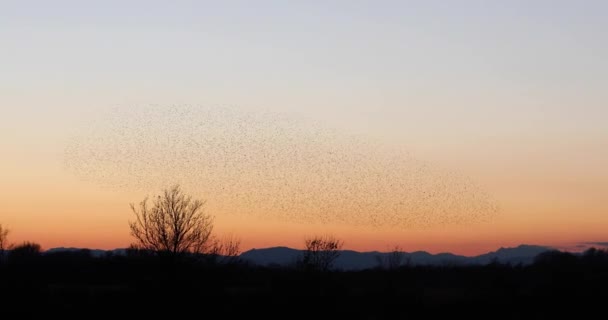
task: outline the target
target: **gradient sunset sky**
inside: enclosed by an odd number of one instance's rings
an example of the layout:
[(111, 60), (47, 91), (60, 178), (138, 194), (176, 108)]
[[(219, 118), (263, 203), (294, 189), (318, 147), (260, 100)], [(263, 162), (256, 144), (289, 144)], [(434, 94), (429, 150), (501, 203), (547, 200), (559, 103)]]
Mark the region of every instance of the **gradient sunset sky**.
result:
[[(232, 233), (242, 238), (242, 249), (276, 246), (302, 247), (305, 236), (331, 233), (344, 240), (346, 249), (384, 251), (398, 245), (407, 251), (451, 252), (470, 255), (524, 243), (570, 248), (586, 243), (608, 241), (608, 1), (224, 1), (0, 1), (0, 223), (11, 229), (10, 242), (35, 241), (46, 247), (125, 248), (131, 241), (127, 221), (133, 217), (128, 204), (161, 191), (154, 185), (150, 190), (113, 188), (80, 177), (65, 169), (66, 147), (100, 116), (137, 106), (224, 106), (247, 113), (270, 112), (317, 123), (344, 136), (355, 136), (392, 145), (435, 168), (465, 176), (494, 200), (499, 210), (483, 221), (402, 227), (307, 223), (214, 211), (218, 233)], [(199, 197), (214, 202), (208, 194)]]

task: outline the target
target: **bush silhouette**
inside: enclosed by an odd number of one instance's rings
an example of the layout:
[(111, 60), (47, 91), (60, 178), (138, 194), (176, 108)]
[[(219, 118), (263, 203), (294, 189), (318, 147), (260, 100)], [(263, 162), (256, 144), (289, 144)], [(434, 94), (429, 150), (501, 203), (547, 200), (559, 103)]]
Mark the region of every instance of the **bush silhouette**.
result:
[(20, 264), (31, 263), (37, 260), (41, 255), (41, 246), (36, 243), (26, 241), (12, 248), (9, 255), (9, 262), (15, 264)]

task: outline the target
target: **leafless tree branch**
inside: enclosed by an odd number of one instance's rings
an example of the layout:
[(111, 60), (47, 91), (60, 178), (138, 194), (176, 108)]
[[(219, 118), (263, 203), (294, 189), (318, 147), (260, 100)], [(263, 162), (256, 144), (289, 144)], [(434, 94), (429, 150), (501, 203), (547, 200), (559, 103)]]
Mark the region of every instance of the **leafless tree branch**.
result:
[(8, 248), (8, 235), (10, 231), (10, 230), (0, 224), (0, 264), (4, 258), (6, 248), (7, 250)]
[(327, 235), (323, 236), (317, 236), (309, 238), (305, 240), (305, 249), (302, 260), (303, 266), (307, 269), (321, 271), (326, 271), (330, 270), (333, 264), (340, 254), (343, 246), (343, 242), (331, 235)]
[(213, 217), (205, 213), (203, 209), (205, 203), (200, 200), (193, 200), (191, 196), (186, 196), (177, 185), (169, 189), (164, 190), (163, 194), (156, 197), (152, 207), (148, 207), (148, 197), (139, 203), (139, 209), (132, 203), (131, 208), (136, 217), (134, 221), (129, 222), (131, 234), (137, 241), (136, 247), (142, 249), (172, 256), (182, 255), (186, 253), (209, 253), (210, 249), (213, 226)]

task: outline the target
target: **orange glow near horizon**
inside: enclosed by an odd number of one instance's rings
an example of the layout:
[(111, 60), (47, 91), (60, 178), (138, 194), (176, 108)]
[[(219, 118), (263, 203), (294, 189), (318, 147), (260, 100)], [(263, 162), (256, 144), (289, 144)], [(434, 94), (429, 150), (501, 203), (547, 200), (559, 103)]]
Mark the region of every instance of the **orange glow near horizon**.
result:
[[(421, 155), (426, 156), (437, 166), (458, 165), (460, 171), (474, 176), (494, 198), (499, 208), (498, 212), (486, 220), (430, 225), (379, 225), (351, 224), (334, 221), (321, 222), (287, 219), (258, 210), (243, 210), (243, 204), (219, 203), (218, 199), (226, 201), (231, 197), (213, 197), (197, 191), (187, 193), (207, 201), (206, 210), (215, 217), (216, 234), (232, 234), (242, 239), (242, 250), (276, 246), (302, 248), (306, 237), (321, 234), (333, 234), (344, 241), (346, 249), (361, 251), (387, 251), (397, 246), (407, 251), (449, 252), (466, 255), (474, 255), (521, 244), (532, 244), (576, 249), (577, 243), (605, 241), (605, 231), (608, 225), (605, 200), (606, 178), (600, 170), (588, 175), (581, 170), (590, 171), (582, 163), (584, 156), (571, 156), (568, 161), (557, 158), (553, 165), (563, 168), (559, 169), (537, 165), (541, 157), (530, 157), (524, 162), (515, 157), (503, 158), (498, 150), (494, 150), (495, 159), (485, 158), (483, 162), (467, 161), (455, 152), (451, 158), (413, 149)], [(1, 168), (3, 179), (0, 189), (3, 204), (0, 222), (11, 230), (10, 242), (35, 241), (45, 248), (60, 247), (81, 247), (107, 249), (127, 247), (131, 242), (127, 223), (133, 216), (128, 204), (139, 202), (146, 196), (160, 193), (160, 186), (151, 180), (149, 190), (133, 190), (108, 187), (66, 173), (60, 151), (38, 147), (25, 152), (13, 147), (16, 152), (4, 159)], [(501, 169), (490, 167), (490, 162)]]
[[(564, 212), (560, 214), (555, 208), (550, 208), (543, 214), (540, 208), (531, 207), (520, 215), (506, 215), (505, 211), (512, 211), (514, 207), (503, 204), (503, 210), (493, 221), (472, 224), (423, 228), (372, 228), (325, 224), (307, 224), (225, 213), (207, 211), (215, 217), (215, 230), (217, 234), (234, 234), (242, 240), (242, 250), (278, 246), (302, 248), (305, 237), (320, 234), (333, 234), (344, 241), (346, 249), (361, 251), (387, 251), (397, 246), (406, 251), (451, 252), (456, 254), (475, 255), (495, 250), (500, 247), (510, 247), (522, 244), (533, 244), (560, 247), (572, 247), (580, 242), (604, 240), (606, 220), (601, 211), (588, 211), (587, 215), (595, 215), (596, 223), (590, 224)], [(45, 249), (56, 247), (80, 247), (104, 249), (125, 248), (131, 243), (127, 221), (133, 218), (128, 203), (140, 201), (146, 195), (137, 193), (127, 194), (78, 183), (72, 179), (71, 183), (65, 182), (53, 188), (51, 184), (40, 184), (36, 187), (24, 183), (0, 190), (11, 205), (4, 205), (3, 225), (12, 230), (9, 239), (12, 243), (31, 241), (39, 242)], [(546, 217), (550, 215), (554, 218), (551, 222)]]

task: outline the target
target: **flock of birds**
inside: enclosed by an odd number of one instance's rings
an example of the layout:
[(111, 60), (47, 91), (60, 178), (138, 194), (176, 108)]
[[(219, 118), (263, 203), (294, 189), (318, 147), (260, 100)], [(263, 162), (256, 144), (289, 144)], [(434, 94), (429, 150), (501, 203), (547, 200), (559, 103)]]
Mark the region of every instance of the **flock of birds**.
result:
[(207, 200), (207, 207), (215, 212), (256, 215), (262, 218), (275, 218), (304, 223), (328, 223), (375, 227), (425, 227), (446, 224), (461, 224), (489, 219), (498, 209), (490, 196), (465, 177), (440, 170), (413, 158), (400, 148), (358, 137), (340, 134), (314, 123), (295, 120), (280, 114), (264, 112), (247, 112), (233, 108), (178, 105), (174, 106), (149, 106), (117, 108), (103, 119), (97, 119), (73, 137), (65, 151), (66, 168), (81, 178), (106, 186), (153, 192), (178, 184), (194, 196)]

